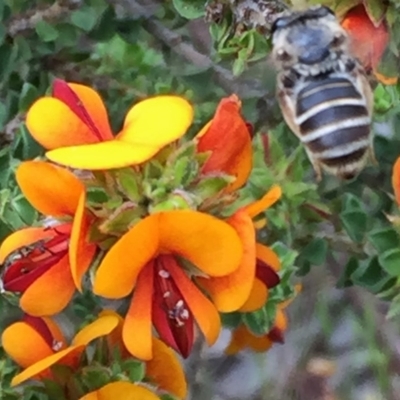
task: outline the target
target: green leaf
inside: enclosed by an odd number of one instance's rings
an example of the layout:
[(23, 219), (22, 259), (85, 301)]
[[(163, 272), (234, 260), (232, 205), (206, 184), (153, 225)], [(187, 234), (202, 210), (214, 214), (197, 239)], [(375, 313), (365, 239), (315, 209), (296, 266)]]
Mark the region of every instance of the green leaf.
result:
[(384, 19), (386, 8), (387, 10), (387, 5), (381, 0), (364, 0), (363, 2), (365, 6), (366, 11), (369, 17), (373, 23), (376, 27), (379, 26), (382, 21), (383, 17)]
[(396, 248), (400, 248), (400, 239), (398, 233), (394, 229), (390, 228), (385, 228), (383, 229), (378, 229), (371, 232), (368, 236), (369, 239), (372, 244), (379, 253), (382, 253), (390, 249)]
[(204, 0), (173, 0), (173, 4), (179, 14), (183, 17), (187, 19), (194, 19), (202, 17), (205, 13), (205, 4)]
[(75, 11), (71, 13), (70, 18), (72, 24), (81, 29), (87, 32), (93, 29), (98, 19), (98, 16), (94, 8), (90, 7), (80, 7), (80, 9)]
[(35, 28), (36, 32), (40, 39), (44, 42), (49, 42), (53, 41), (57, 39), (59, 34), (58, 30), (54, 28), (51, 24), (48, 23), (43, 20), (41, 20), (36, 24)]
[(221, 318), (223, 326), (233, 329), (239, 326), (241, 322), (241, 314), (237, 312), (233, 312), (231, 313), (221, 313)]
[(307, 260), (314, 265), (320, 265), (324, 263), (326, 258), (328, 247), (327, 241), (321, 238), (314, 239), (305, 246), (300, 254), (301, 257)]
[(271, 315), (267, 310), (265, 306), (259, 310), (249, 313), (244, 313), (242, 317), (243, 321), (250, 331), (256, 335), (261, 336), (267, 334), (271, 328), (275, 315)]
[(399, 294), (393, 298), (390, 305), (389, 310), (386, 316), (387, 319), (392, 319), (399, 316), (400, 314), (400, 294)]
[(362, 211), (348, 211), (340, 214), (340, 220), (342, 221), (343, 225), (349, 236), (353, 241), (358, 242), (362, 242), (364, 238), (365, 233), (367, 229), (367, 221), (368, 221), (366, 213)]
[(21, 111), (25, 111), (31, 106), (33, 102), (38, 96), (38, 92), (36, 87), (28, 82), (24, 82), (21, 92), (19, 100), (19, 110)]
[(359, 266), (359, 261), (356, 257), (351, 257), (346, 264), (340, 277), (338, 281), (336, 286), (339, 288), (343, 288), (351, 286), (354, 284), (351, 278), (351, 277), (357, 270)]
[(387, 272), (389, 275), (399, 277), (400, 275), (400, 249), (396, 248), (385, 251), (384, 253), (380, 254), (378, 258), (381, 265)]
[(115, 10), (113, 6), (109, 5), (103, 12), (93, 28), (90, 32), (89, 36), (97, 41), (105, 41), (111, 39), (115, 33), (116, 29), (116, 17)]
[(127, 373), (131, 382), (139, 382), (143, 380), (145, 376), (145, 365), (144, 363), (137, 360), (130, 359), (123, 361), (122, 370)]

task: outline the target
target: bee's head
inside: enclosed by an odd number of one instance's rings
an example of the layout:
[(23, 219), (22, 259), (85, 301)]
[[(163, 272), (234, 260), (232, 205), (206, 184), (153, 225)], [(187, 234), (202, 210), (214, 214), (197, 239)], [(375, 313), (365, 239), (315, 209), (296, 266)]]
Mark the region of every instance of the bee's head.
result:
[(318, 73), (318, 68), (325, 69), (327, 64), (336, 59), (342, 53), (347, 50), (348, 42), (348, 38), (346, 33), (337, 20), (334, 13), (328, 7), (322, 6), (313, 7), (305, 11), (295, 12), (277, 19), (274, 23), (272, 29), (273, 51), (273, 56), (277, 65), (284, 69), (293, 67), (299, 65), (303, 71), (309, 68), (313, 75)]

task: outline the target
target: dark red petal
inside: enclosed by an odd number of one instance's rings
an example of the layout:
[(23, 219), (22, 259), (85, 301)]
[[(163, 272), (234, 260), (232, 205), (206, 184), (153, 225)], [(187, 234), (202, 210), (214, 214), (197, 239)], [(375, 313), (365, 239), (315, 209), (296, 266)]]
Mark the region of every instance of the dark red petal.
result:
[(279, 276), (270, 266), (263, 261), (257, 258), (256, 263), (256, 277), (264, 283), (268, 288), (272, 288), (278, 285), (280, 281), (280, 277)]
[(47, 325), (44, 321), (43, 318), (37, 317), (32, 316), (25, 313), (22, 319), (24, 323), (25, 322), (35, 329), (43, 338), (46, 342), (51, 348), (54, 346), (54, 338), (50, 330)]
[[(183, 298), (177, 286), (165, 268), (164, 264), (167, 263), (170, 256), (161, 256), (156, 260), (154, 271), (155, 290), (153, 298), (152, 319), (155, 327), (161, 339), (167, 344), (178, 352), (186, 359), (189, 355), (193, 346), (194, 332), (194, 321), (192, 313), (185, 305)], [(181, 317), (184, 312), (184, 318)]]
[(271, 341), (283, 344), (284, 342), (284, 334), (282, 330), (275, 326), (274, 326), (267, 335), (267, 336)]
[(86, 109), (79, 98), (73, 90), (69, 87), (68, 83), (60, 79), (56, 79), (53, 84), (52, 96), (60, 100), (69, 107), (72, 112), (86, 124), (96, 137), (101, 141), (102, 137), (98, 129), (94, 123)]

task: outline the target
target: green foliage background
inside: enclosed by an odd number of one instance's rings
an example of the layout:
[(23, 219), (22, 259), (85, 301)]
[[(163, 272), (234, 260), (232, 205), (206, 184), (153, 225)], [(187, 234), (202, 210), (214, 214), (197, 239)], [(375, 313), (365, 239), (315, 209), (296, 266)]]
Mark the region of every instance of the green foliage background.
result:
[[(16, 185), (13, 171), (20, 161), (42, 155), (44, 150), (30, 137), (23, 123), (25, 113), (34, 100), (45, 93), (55, 77), (92, 86), (101, 93), (107, 105), (113, 128), (118, 131), (128, 107), (141, 99), (155, 94), (172, 93), (184, 95), (194, 103), (196, 112), (193, 134), (212, 116), (216, 105), (223, 96), (236, 93), (242, 98), (244, 115), (255, 127), (255, 166), (248, 186), (244, 189), (250, 198), (258, 198), (274, 183), (281, 185), (284, 193), (282, 201), (267, 213), (269, 229), (260, 233), (260, 239), (270, 244), (275, 243), (281, 254), (298, 267), (299, 282), (305, 279), (305, 298), (315, 279), (334, 278), (333, 286), (344, 288), (355, 286), (384, 300), (383, 314), (395, 318), (400, 312), (400, 240), (397, 226), (388, 220), (387, 215), (398, 215), (398, 208), (394, 203), (391, 183), (392, 167), (400, 152), (399, 111), (400, 83), (391, 87), (375, 83), (375, 149), (379, 165), (369, 165), (357, 179), (345, 185), (334, 177), (326, 176), (320, 184), (315, 183), (313, 171), (299, 143), (283, 122), (274, 95), (275, 73), (268, 58), (270, 47), (269, 39), (252, 28), (235, 34), (232, 13), (227, 13), (218, 24), (207, 25), (204, 21), (205, 1), (61, 0), (57, 2), (41, 0), (2, 0), (0, 7), (0, 240), (12, 231), (36, 222), (38, 215), (21, 195)], [(376, 19), (386, 16), (392, 33), (390, 45), (381, 66), (382, 70), (389, 69), (392, 74), (399, 74), (400, 6), (393, 0), (384, 9), (381, 1), (363, 1), (370, 13)], [(368, 364), (377, 374), (377, 388), (390, 396), (393, 381), (382, 381), (382, 372), (390, 365), (387, 357), (377, 363)], [(361, 2), (355, 0), (325, 1), (341, 14)], [(328, 336), (335, 330), (326, 310), (319, 314)], [(0, 326), (8, 321), (5, 311), (8, 303), (3, 298), (0, 302), (1, 311)], [(317, 304), (320, 309), (329, 308), (333, 305), (323, 295)], [(374, 299), (368, 304), (375, 316), (376, 304)], [(313, 2), (292, 1), (294, 6)]]

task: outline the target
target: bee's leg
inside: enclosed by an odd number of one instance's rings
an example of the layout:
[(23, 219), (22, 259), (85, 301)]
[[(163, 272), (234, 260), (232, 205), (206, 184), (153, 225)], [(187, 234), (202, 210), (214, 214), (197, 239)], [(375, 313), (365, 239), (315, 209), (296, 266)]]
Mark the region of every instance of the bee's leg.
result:
[(374, 150), (372, 143), (368, 149), (368, 157), (371, 162), (374, 166), (378, 166), (379, 164), (376, 158)]
[(312, 165), (316, 175), (316, 181), (319, 182), (322, 180), (322, 170), (321, 165), (319, 161), (316, 157), (314, 157), (312, 153), (306, 148), (306, 152), (309, 159)]

